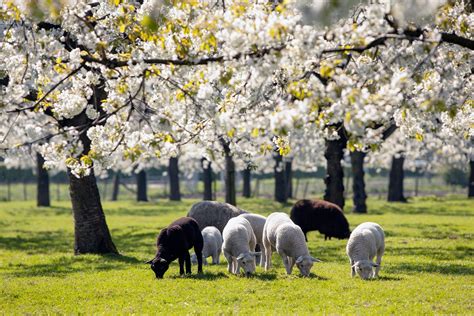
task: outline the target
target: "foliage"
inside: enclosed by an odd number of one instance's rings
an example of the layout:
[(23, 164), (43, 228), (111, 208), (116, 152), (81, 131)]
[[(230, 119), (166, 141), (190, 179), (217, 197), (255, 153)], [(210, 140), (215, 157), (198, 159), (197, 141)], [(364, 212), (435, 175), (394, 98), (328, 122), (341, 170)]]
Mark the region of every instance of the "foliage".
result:
[(459, 185), (463, 187), (467, 187), (468, 185), (468, 175), (464, 170), (456, 168), (450, 168), (444, 171), (443, 177), (446, 184), (455, 185)]
[[(369, 215), (346, 214), (352, 228), (363, 221), (376, 221), (384, 227), (387, 235), (387, 248), (379, 280), (365, 282), (359, 279), (351, 279), (349, 265), (344, 249), (346, 241), (336, 240), (324, 241), (322, 236), (315, 232), (309, 234), (309, 251), (325, 261), (315, 265), (311, 278), (285, 275), (281, 259), (274, 255), (275, 268), (267, 273), (258, 268), (256, 276), (250, 279), (228, 275), (224, 262), (217, 266), (204, 266), (204, 275), (179, 277), (177, 263), (173, 263), (163, 280), (156, 280), (148, 266), (143, 263), (154, 255), (154, 243), (157, 232), (177, 217), (184, 215), (194, 201), (149, 203), (118, 202), (105, 204), (109, 225), (118, 248), (123, 251), (122, 256), (71, 255), (73, 240), (69, 203), (59, 203), (51, 208), (35, 208), (32, 202), (0, 203), (0, 210), (0, 294), (2, 312), (8, 314), (33, 313), (95, 313), (110, 314), (121, 313), (154, 314), (158, 313), (189, 314), (247, 313), (258, 314), (312, 314), (316, 313), (349, 314), (468, 314), (472, 311), (474, 298), (471, 289), (474, 279), (473, 249), (474, 201), (463, 199), (428, 198), (405, 204), (393, 204), (372, 200), (368, 201)], [(240, 207), (263, 214), (281, 210), (289, 212), (290, 206), (264, 200), (239, 200)]]

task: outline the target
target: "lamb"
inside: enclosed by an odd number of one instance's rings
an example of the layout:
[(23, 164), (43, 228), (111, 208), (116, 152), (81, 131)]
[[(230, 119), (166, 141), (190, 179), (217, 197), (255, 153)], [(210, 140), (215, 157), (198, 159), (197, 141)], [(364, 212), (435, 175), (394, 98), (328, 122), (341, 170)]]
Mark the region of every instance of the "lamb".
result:
[[(385, 249), (384, 238), (384, 232), (380, 225), (372, 222), (365, 222), (356, 227), (349, 238), (346, 249), (347, 255), (349, 256), (351, 267), (351, 276), (354, 277), (356, 272), (364, 280), (377, 277), (381, 266), (381, 260)], [(376, 263), (372, 262), (375, 256), (377, 256)], [(375, 274), (373, 269), (375, 266)]]
[(186, 273), (191, 274), (191, 262), (189, 252), (188, 250), (193, 247), (196, 254), (197, 254), (198, 266), (198, 273), (202, 273), (202, 260), (203, 238), (196, 221), (189, 217), (183, 217), (174, 221), (166, 228), (162, 229), (157, 238), (157, 251), (155, 257), (146, 263), (151, 264), (151, 269), (154, 271), (156, 278), (163, 278), (163, 276), (168, 269), (170, 263), (178, 258), (180, 269), (180, 275), (184, 274), (183, 262), (186, 262)]
[(214, 226), (222, 233), (224, 228), (229, 220), (230, 219), (246, 212), (230, 204), (213, 201), (202, 201), (193, 205), (187, 215), (187, 216), (195, 219), (198, 223), (201, 230), (208, 226)]
[(301, 274), (306, 277), (309, 275), (314, 262), (320, 262), (320, 260), (311, 256), (305, 241), (303, 232), (299, 226), (293, 223), (286, 213), (278, 212), (269, 215), (264, 226), (263, 235), (264, 252), (266, 257), (265, 270), (268, 271), (271, 266), (272, 251), (275, 250), (279, 253), (282, 258), (288, 275), (292, 273), (293, 265), (296, 264)]
[(248, 220), (242, 217), (236, 217), (230, 219), (224, 229), (223, 236), (224, 241), (223, 243), (222, 250), (228, 263), (228, 271), (231, 273), (238, 274), (239, 270), (242, 269), (248, 277), (255, 272), (255, 258), (259, 253), (252, 251), (256, 245), (256, 237)]
[(299, 200), (293, 207), (291, 211), (290, 216), (294, 223), (300, 226), (305, 236), (307, 242), (307, 232), (317, 230), (322, 234), (325, 235), (325, 240), (330, 239), (333, 237), (340, 239), (345, 239), (349, 238), (350, 234), (349, 224), (341, 209), (338, 205), (322, 200)]
[[(204, 228), (201, 232), (203, 237), (204, 244), (202, 252), (203, 262), (204, 265), (207, 265), (207, 258), (211, 256), (212, 258), (212, 264), (220, 264), (220, 255), (223, 241), (221, 233), (215, 226), (209, 226)], [(191, 260), (193, 264), (197, 263), (197, 258), (196, 254), (192, 254)]]
[[(258, 246), (255, 250), (257, 251), (258, 247), (261, 248), (259, 250), (263, 249), (263, 244), (262, 240), (263, 230), (266, 220), (264, 216), (256, 214), (246, 213), (248, 214), (243, 214), (239, 215), (239, 217), (243, 217), (247, 219), (252, 227), (254, 234), (255, 234), (257, 246)], [(265, 256), (260, 256), (260, 255), (256, 258), (258, 263), (259, 262), (260, 262), (260, 266), (263, 267), (265, 262)]]

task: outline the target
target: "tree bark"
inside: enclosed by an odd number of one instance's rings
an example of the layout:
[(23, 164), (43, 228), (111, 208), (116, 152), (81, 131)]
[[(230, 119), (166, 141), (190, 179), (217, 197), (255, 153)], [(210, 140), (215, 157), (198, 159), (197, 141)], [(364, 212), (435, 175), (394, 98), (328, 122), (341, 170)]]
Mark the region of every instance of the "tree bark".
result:
[(230, 150), (229, 143), (221, 138), (221, 142), (224, 150), (225, 158), (225, 172), (224, 176), (225, 188), (225, 202), (235, 206), (236, 204), (236, 198), (235, 175), (235, 164), (231, 155)]
[(275, 161), (274, 170), (275, 185), (274, 196), (275, 200), (281, 203), (286, 203), (287, 201), (287, 188), (285, 171), (284, 167), (283, 158), (278, 152), (274, 157)]
[(118, 252), (113, 242), (107, 225), (102, 207), (98, 188), (93, 170), (89, 176), (77, 178), (68, 169), (68, 174), (70, 182), (70, 194), (73, 208), (75, 231), (75, 235), (74, 250), (75, 254), (96, 253), (118, 253)]
[(171, 157), (169, 160), (168, 174), (169, 176), (170, 192), (169, 199), (172, 201), (180, 201), (181, 199), (180, 187), (179, 180), (179, 175), (178, 158), (176, 157)]
[(144, 201), (144, 202), (148, 201), (147, 194), (147, 181), (146, 172), (145, 170), (141, 170), (140, 172), (136, 174), (137, 191), (137, 201)]
[(354, 206), (351, 212), (358, 213), (367, 213), (367, 208), (366, 201), (367, 197), (365, 189), (364, 172), (364, 159), (367, 153), (359, 151), (355, 151), (350, 153), (353, 179), (352, 187), (353, 189), (353, 202)]
[(286, 191), (287, 198), (293, 198), (293, 185), (292, 181), (293, 177), (292, 164), (292, 160), (290, 160), (285, 162), (285, 177), (286, 187), (287, 193)]
[(404, 173), (403, 166), (405, 157), (401, 156), (397, 158), (395, 155), (392, 159), (391, 169), (389, 176), (389, 183), (388, 202), (405, 202), (407, 201), (404, 195), (403, 180), (404, 182)]
[(474, 198), (474, 160), (470, 160), (470, 173), (468, 189), (468, 197), (470, 198)]
[(204, 186), (203, 199), (206, 200), (213, 200), (212, 187), (212, 170), (211, 161), (209, 161), (205, 158), (201, 158), (201, 164), (203, 171), (203, 182)]
[(50, 207), (50, 184), (48, 172), (44, 169), (44, 165), (45, 159), (38, 153), (36, 154), (37, 162), (37, 206), (41, 206)]
[(251, 171), (250, 167), (247, 166), (242, 172), (243, 182), (243, 194), (242, 192), (243, 197), (248, 198), (252, 197), (251, 196)]
[(119, 192), (120, 186), (120, 171), (116, 171), (118, 172), (115, 172), (113, 180), (113, 187), (112, 192), (111, 201), (117, 201), (118, 199)]
[(339, 128), (339, 139), (335, 140), (326, 140), (325, 156), (327, 164), (325, 181), (326, 187), (324, 198), (327, 201), (334, 203), (343, 209), (345, 204), (344, 195), (344, 183), (343, 185), (344, 174), (341, 162), (343, 158), (343, 151), (346, 146), (347, 139), (344, 134), (342, 128)]

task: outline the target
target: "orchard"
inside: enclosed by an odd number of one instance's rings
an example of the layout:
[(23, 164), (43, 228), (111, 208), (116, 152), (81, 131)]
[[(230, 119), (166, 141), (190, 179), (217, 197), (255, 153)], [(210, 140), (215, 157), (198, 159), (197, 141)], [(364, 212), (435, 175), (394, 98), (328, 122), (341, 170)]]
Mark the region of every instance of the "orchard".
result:
[[(325, 181), (315, 194), (304, 192), (303, 197), (321, 198), (338, 206), (348, 216), (351, 230), (364, 219), (386, 223), (388, 282), (403, 280), (402, 256), (390, 259), (390, 240), (395, 249), (412, 237), (423, 248), (430, 237), (422, 235), (426, 223), (439, 230), (443, 222), (439, 217), (451, 212), (472, 222), (474, 187), (474, 2), (466, 0), (366, 1), (299, 1), (115, 0), (83, 1), (4, 0), (0, 5), (0, 159), (8, 186), (9, 201), (12, 170), (28, 170), (36, 180), (37, 207), (51, 207), (50, 177), (64, 175), (69, 189), (68, 205), (61, 201), (60, 208), (72, 210), (74, 227), (59, 218), (61, 230), (71, 234), (57, 239), (70, 247), (51, 250), (58, 256), (72, 252), (70, 270), (75, 270), (74, 259), (110, 263), (113, 257), (132, 277), (140, 261), (148, 261), (145, 249), (152, 253), (156, 235), (173, 220), (187, 213), (197, 196), (187, 197), (182, 179), (196, 178), (204, 200), (220, 200), (248, 211), (266, 215), (276, 211), (288, 212), (298, 197), (299, 175), (322, 172)], [(427, 202), (406, 196), (403, 179), (408, 174), (439, 175), (449, 169), (459, 170), (466, 178), (467, 193), (453, 197), (439, 197), (447, 206), (427, 206), (435, 211), (416, 219), (417, 206)], [(121, 184), (142, 204), (125, 204), (132, 210), (142, 207), (158, 223), (152, 226), (140, 217), (130, 217), (130, 232), (144, 230), (148, 248), (134, 250), (124, 235), (128, 228), (117, 210), (123, 202), (106, 202), (99, 180), (114, 175), (112, 200), (117, 201)], [(24, 223), (30, 215), (42, 227), (46, 221), (31, 213), (33, 205), (0, 201), (0, 218), (10, 224), (9, 205), (18, 210), (19, 234), (33, 229)], [(305, 309), (294, 296), (295, 303), (276, 313), (362, 313), (364, 309), (347, 309), (335, 300), (331, 308), (324, 304)], [(367, 187), (370, 170), (386, 170), (388, 203), (376, 202)], [(415, 313), (469, 313), (469, 302), (449, 303), (449, 293), (438, 294), (445, 298), (440, 309), (430, 309), (412, 302), (410, 310)], [(162, 172), (171, 202), (150, 198), (152, 169)], [(196, 308), (188, 307), (174, 311), (190, 313), (246, 312), (252, 307), (246, 298), (231, 309), (208, 310), (196, 296)], [(452, 227), (457, 233), (456, 250), (472, 251), (472, 236), (461, 221), (453, 218)], [(322, 252), (325, 260), (332, 261), (325, 244), (344, 253), (345, 242), (318, 240), (311, 234), (308, 243), (310, 251)], [(312, 287), (338, 278), (340, 266), (349, 266), (345, 256), (322, 269), (327, 277), (311, 278)], [(462, 256), (454, 259), (463, 272), (452, 293), (472, 282), (472, 264)], [(23, 308), (11, 298), (5, 313), (55, 312), (41, 304)], [(1, 266), (16, 264), (25, 249), (0, 246), (7, 259)], [(115, 309), (118, 313), (173, 313), (172, 305), (165, 302), (160, 309)], [(255, 285), (277, 279), (267, 295), (285, 286), (284, 275), (265, 274)], [(364, 310), (370, 313), (404, 313), (400, 297), (390, 306)], [(260, 185), (272, 182), (273, 192), (262, 199), (254, 196)], [(97, 300), (86, 311), (107, 313), (102, 300)], [(350, 297), (363, 290), (368, 291), (374, 283), (358, 282)], [(175, 293), (187, 293), (180, 282), (200, 280), (174, 279)], [(218, 268), (213, 267), (203, 280), (222, 278)], [(412, 232), (395, 225), (394, 218), (419, 229)], [(12, 294), (25, 286), (5, 278)], [(234, 279), (216, 281), (227, 291), (232, 291)], [(0, 229), (0, 239), (7, 240), (14, 231)], [(82, 312), (69, 306), (56, 309), (60, 313)], [(257, 313), (274, 313), (264, 303)], [(324, 286), (329, 296), (335, 284)], [(151, 213), (154, 208), (172, 213)], [(344, 183), (350, 173), (352, 187)], [(133, 176), (132, 186), (123, 182)], [(291, 280), (304, 287), (304, 280)], [(44, 209), (44, 217), (54, 216)]]

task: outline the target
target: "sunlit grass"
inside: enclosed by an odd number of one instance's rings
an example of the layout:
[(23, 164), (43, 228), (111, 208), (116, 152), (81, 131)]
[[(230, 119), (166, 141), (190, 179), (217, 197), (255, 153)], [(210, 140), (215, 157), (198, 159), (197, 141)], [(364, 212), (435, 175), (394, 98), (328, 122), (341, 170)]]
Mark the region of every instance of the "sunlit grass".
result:
[[(67, 202), (54, 203), (53, 208), (36, 208), (33, 202), (0, 202), (0, 309), (2, 313), (106, 313), (170, 313), (174, 314), (191, 313), (212, 314), (216, 313), (301, 314), (323, 313), (348, 314), (371, 314), (472, 313), (474, 298), (474, 228), (474, 200), (457, 199), (422, 198), (407, 204), (390, 204), (377, 200), (369, 200), (369, 215), (346, 214), (352, 228), (365, 220), (379, 222), (386, 231), (386, 254), (383, 259), (380, 280), (366, 281), (351, 278), (344, 240), (326, 240), (317, 232), (309, 233), (309, 246), (311, 254), (325, 261), (314, 265), (312, 278), (301, 278), (295, 273), (288, 277), (278, 256), (274, 255), (275, 268), (268, 272), (259, 267), (255, 276), (249, 279), (228, 274), (223, 256), (219, 266), (204, 266), (204, 275), (179, 276), (177, 262), (173, 264), (163, 280), (156, 280), (151, 270), (143, 263), (153, 257), (156, 234), (174, 219), (185, 215), (194, 201), (147, 203), (121, 202), (106, 202), (104, 206), (109, 227), (122, 256), (73, 255), (73, 225), (70, 206)], [(289, 211), (291, 204), (285, 205), (262, 199), (239, 200), (239, 207), (266, 215), (275, 211)]]

